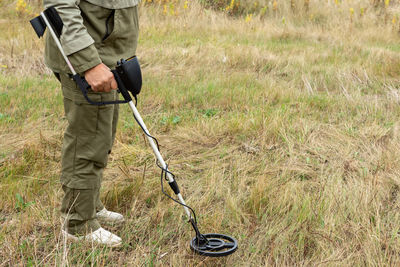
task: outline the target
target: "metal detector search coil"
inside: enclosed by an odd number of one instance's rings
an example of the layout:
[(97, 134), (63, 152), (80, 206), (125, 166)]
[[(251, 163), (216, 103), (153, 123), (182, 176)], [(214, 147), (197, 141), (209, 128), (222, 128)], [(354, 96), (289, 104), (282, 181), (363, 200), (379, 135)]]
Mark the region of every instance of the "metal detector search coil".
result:
[[(118, 61), (116, 69), (112, 71), (117, 82), (119, 92), (123, 95), (124, 101), (99, 102), (95, 102), (89, 99), (87, 95), (90, 86), (83, 77), (77, 74), (65, 53), (59, 40), (62, 31), (63, 25), (61, 18), (54, 7), (50, 7), (43, 12), (37, 17), (31, 20), (32, 25), (39, 38), (44, 34), (46, 27), (49, 28), (50, 33), (62, 55), (72, 74), (73, 79), (81, 90), (86, 99), (90, 104), (97, 105), (116, 104), (127, 103), (130, 107), (133, 113), (134, 118), (146, 136), (157, 160), (156, 163), (161, 170), (161, 190), (166, 196), (183, 207), (197, 236), (190, 241), (190, 246), (193, 251), (201, 255), (215, 257), (226, 256), (231, 254), (236, 251), (238, 247), (238, 243), (235, 238), (225, 235), (212, 233), (210, 234), (201, 234), (198, 228), (196, 215), (193, 209), (185, 203), (175, 179), (175, 175), (169, 171), (168, 166), (161, 155), (157, 139), (150, 134), (132, 99), (131, 94), (136, 100), (136, 95), (140, 93), (142, 82), (142, 77), (139, 63), (136, 57)], [(169, 185), (177, 197), (177, 200), (164, 191), (163, 180), (167, 180)]]
[(206, 238), (207, 242), (203, 242), (199, 240), (197, 236), (191, 240), (190, 245), (192, 250), (200, 254), (205, 256), (216, 257), (225, 256), (233, 253), (238, 248), (238, 244), (237, 240), (232, 237), (225, 235), (212, 233), (202, 235)]

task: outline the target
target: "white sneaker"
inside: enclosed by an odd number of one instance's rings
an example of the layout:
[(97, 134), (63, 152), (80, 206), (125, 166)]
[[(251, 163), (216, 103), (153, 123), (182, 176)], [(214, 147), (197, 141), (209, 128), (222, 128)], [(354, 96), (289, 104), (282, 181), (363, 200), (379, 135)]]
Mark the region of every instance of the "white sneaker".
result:
[(100, 228), (93, 232), (85, 236), (80, 236), (78, 237), (68, 233), (64, 230), (62, 230), (62, 234), (63, 234), (65, 238), (70, 239), (74, 241), (79, 241), (84, 240), (89, 242), (93, 242), (98, 244), (105, 245), (111, 247), (117, 247), (121, 246), (122, 242), (121, 244), (122, 239), (116, 235), (108, 231), (101, 227)]
[(111, 223), (120, 223), (124, 221), (124, 219), (123, 215), (115, 212), (109, 211), (105, 208), (102, 209), (102, 210), (96, 213), (97, 220), (98, 219), (103, 220), (103, 221)]

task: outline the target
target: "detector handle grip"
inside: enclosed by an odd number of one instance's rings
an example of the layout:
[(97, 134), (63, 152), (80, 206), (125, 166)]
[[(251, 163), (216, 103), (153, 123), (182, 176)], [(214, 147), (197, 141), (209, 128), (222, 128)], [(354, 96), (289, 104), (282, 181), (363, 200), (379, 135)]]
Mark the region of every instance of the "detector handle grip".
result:
[(109, 101), (99, 102), (94, 101), (88, 97), (88, 92), (91, 87), (85, 79), (78, 74), (73, 75), (72, 78), (80, 89), (86, 100), (92, 105), (96, 105), (98, 106), (116, 104), (122, 104), (130, 102), (132, 99), (115, 70), (111, 70), (117, 83), (119, 90), (124, 98), (124, 100)]
[(122, 95), (126, 102), (125, 103), (132, 101), (132, 98), (126, 87), (119, 74), (117, 70), (111, 70), (117, 83), (118, 88), (118, 92)]

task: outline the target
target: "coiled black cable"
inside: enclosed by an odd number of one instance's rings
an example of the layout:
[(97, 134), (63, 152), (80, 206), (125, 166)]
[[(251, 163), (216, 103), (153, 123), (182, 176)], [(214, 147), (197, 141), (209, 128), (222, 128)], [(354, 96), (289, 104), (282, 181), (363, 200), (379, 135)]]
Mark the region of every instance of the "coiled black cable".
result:
[[(170, 199), (182, 206), (188, 208), (191, 212), (193, 215), (194, 222), (197, 227), (197, 219), (195, 211), (189, 206), (185, 204), (174, 198), (164, 191), (163, 180), (164, 179), (168, 181), (167, 175), (168, 173), (172, 176), (174, 180), (176, 180), (175, 175), (171, 172), (168, 170), (168, 166), (166, 163), (166, 168), (160, 165), (160, 163), (157, 158), (156, 160), (156, 164), (161, 170), (161, 187), (162, 193)], [(143, 126), (138, 120), (135, 115), (134, 113), (133, 116), (135, 120), (138, 124), (146, 136), (152, 138), (155, 142), (158, 150), (160, 153), (160, 149), (158, 140), (147, 132), (144, 128)]]

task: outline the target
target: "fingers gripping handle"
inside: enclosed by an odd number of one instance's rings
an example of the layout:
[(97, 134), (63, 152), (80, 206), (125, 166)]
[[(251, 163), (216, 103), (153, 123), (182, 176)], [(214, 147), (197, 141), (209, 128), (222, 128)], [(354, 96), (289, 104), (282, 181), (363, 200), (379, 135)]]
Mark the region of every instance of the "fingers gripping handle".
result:
[(127, 91), (118, 75), (115, 71), (112, 71), (117, 82), (119, 90), (123, 96), (125, 100), (108, 101), (102, 102), (96, 102), (92, 100), (88, 97), (88, 91), (91, 87), (85, 79), (78, 74), (73, 75), (72, 78), (80, 89), (85, 98), (90, 104), (95, 105), (102, 106), (100, 105), (116, 104), (120, 104), (127, 103), (132, 100), (131, 96), (130, 95)]

